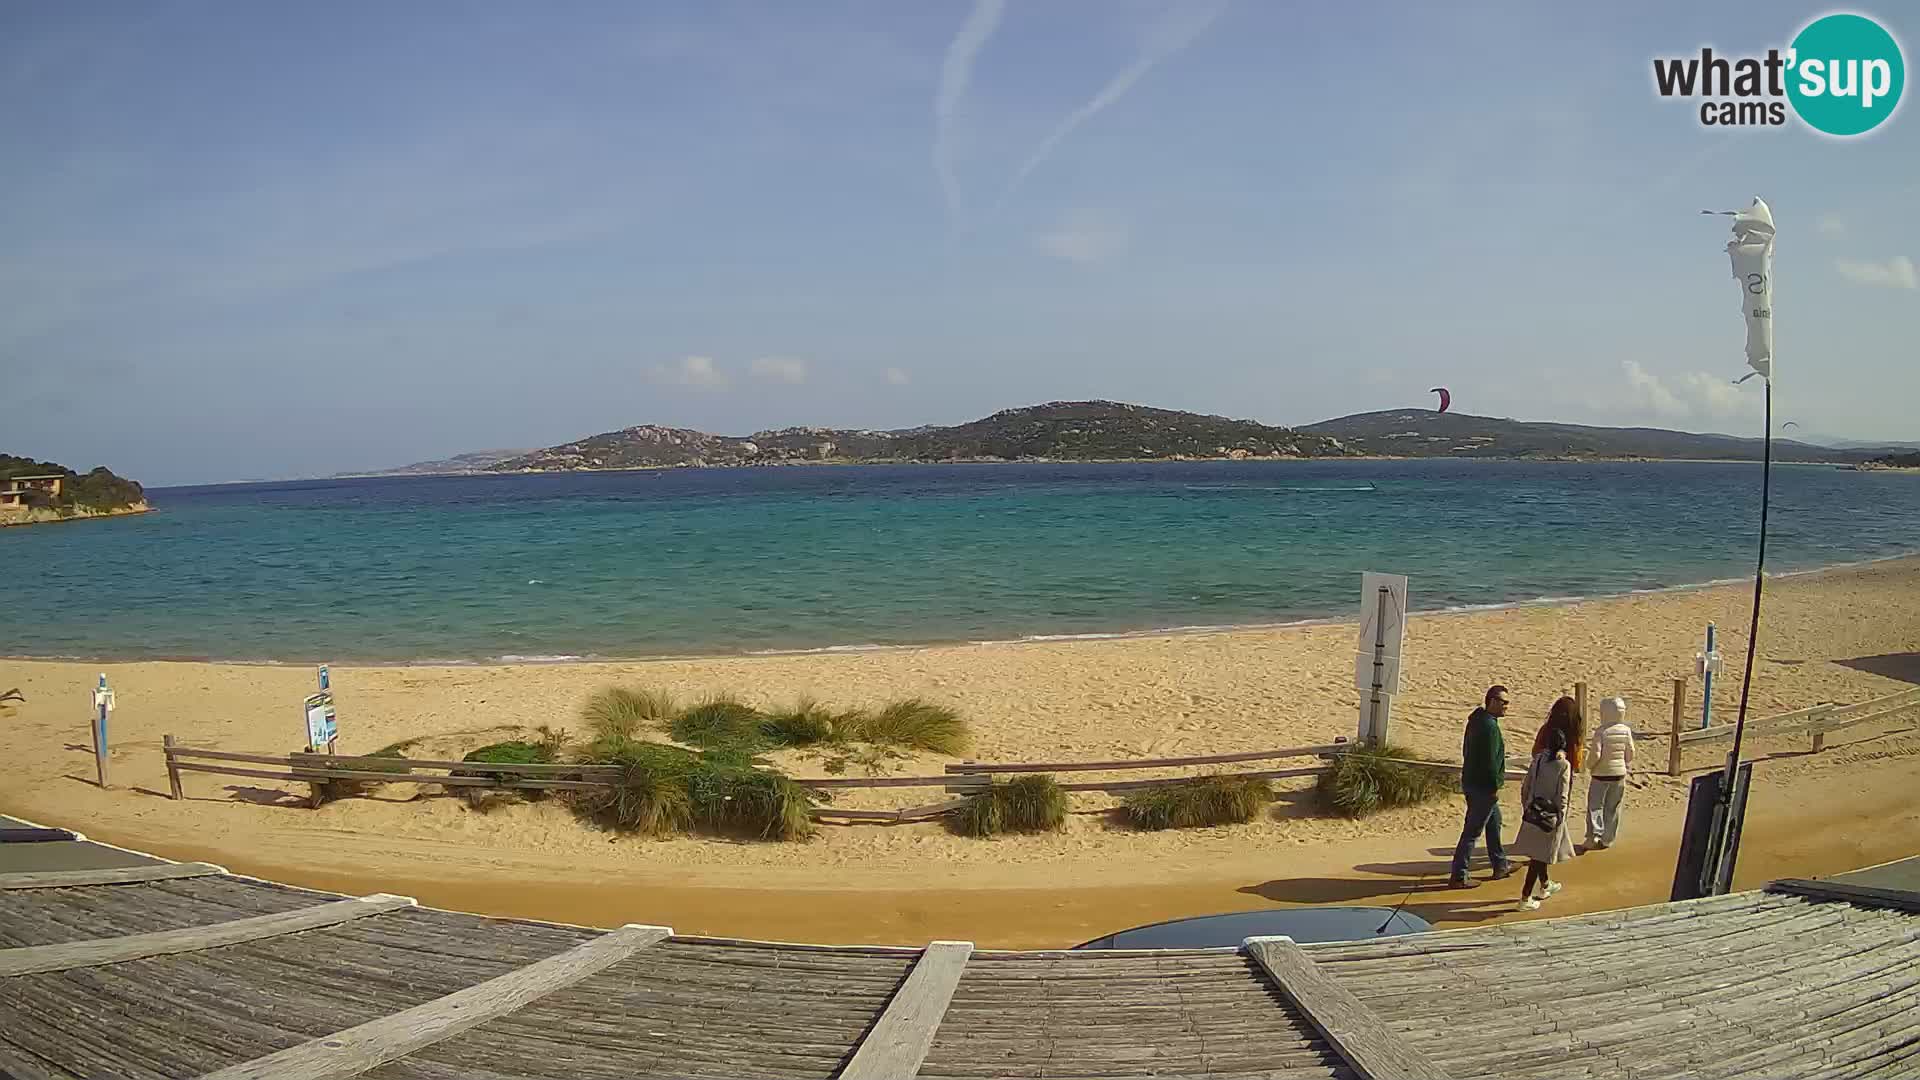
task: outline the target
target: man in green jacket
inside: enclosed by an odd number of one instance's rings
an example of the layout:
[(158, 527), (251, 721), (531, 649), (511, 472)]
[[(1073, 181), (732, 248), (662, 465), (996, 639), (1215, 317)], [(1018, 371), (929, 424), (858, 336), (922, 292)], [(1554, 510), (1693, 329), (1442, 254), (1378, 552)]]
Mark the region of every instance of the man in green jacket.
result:
[(1487, 690), (1484, 706), (1475, 710), (1467, 720), (1463, 744), (1462, 789), (1466, 799), (1465, 825), (1451, 863), (1451, 885), (1464, 889), (1478, 885), (1467, 873), (1475, 844), (1483, 833), (1493, 871), (1490, 879), (1497, 880), (1514, 873), (1501, 839), (1502, 823), (1497, 796), (1505, 776), (1504, 736), (1498, 721), (1508, 710), (1509, 696), (1506, 686), (1496, 685)]

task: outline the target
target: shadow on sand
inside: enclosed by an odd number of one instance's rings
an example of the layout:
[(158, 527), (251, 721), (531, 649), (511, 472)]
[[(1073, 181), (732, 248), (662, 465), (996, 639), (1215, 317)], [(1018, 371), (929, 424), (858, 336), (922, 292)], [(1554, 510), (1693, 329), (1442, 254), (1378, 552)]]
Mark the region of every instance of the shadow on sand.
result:
[(1877, 655), (1834, 661), (1837, 665), (1920, 685), (1920, 652), (1909, 652)]

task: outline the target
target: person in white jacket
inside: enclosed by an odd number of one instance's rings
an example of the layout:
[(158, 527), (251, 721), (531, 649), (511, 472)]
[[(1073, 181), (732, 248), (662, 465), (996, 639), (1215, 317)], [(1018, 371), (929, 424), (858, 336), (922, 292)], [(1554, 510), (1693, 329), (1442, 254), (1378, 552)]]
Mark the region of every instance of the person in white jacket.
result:
[(1588, 755), (1591, 776), (1587, 804), (1586, 850), (1603, 849), (1611, 847), (1617, 837), (1625, 787), (1632, 770), (1634, 735), (1626, 720), (1627, 703), (1621, 697), (1609, 697), (1599, 703), (1600, 721), (1591, 738)]

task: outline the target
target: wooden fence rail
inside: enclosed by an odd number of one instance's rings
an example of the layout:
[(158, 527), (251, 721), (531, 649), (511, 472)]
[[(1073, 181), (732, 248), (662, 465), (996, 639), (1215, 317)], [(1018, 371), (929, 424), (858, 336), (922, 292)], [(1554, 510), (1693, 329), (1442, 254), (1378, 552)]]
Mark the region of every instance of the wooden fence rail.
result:
[[(1846, 705), (1827, 703), (1749, 721), (1746, 726), (1747, 735), (1756, 738), (1769, 738), (1797, 734), (1811, 735), (1813, 753), (1821, 751), (1829, 734), (1885, 718), (1910, 709), (1920, 708), (1920, 687), (1886, 696)], [(1736, 724), (1725, 724), (1703, 729), (1683, 730), (1681, 713), (1686, 681), (1676, 678), (1672, 728), (1666, 736), (1669, 740), (1668, 776), (1679, 776), (1681, 750), (1690, 745), (1733, 739)]]

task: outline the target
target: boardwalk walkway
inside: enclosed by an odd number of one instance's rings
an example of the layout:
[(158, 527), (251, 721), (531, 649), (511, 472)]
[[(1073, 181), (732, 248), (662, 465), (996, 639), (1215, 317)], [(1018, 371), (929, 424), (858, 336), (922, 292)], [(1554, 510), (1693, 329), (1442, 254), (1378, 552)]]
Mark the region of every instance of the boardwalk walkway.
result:
[(425, 909), (400, 898), (347, 898), (238, 877), (199, 863), (174, 868), (107, 847), (83, 854), (39, 844), (6, 844), (0, 852), (0, 1074), (30, 1080), (371, 1077), (380, 1080), (581, 1080), (638, 1077), (1226, 1077), (1465, 1080), (1481, 1077), (1895, 1077), (1920, 1075), (1920, 893), (1807, 884), (1624, 911), (1343, 944), (1297, 946), (1285, 939), (1255, 939), (1240, 949), (1137, 952), (1001, 952), (942, 942), (923, 948), (833, 947), (696, 938), (638, 925), (610, 932)]

